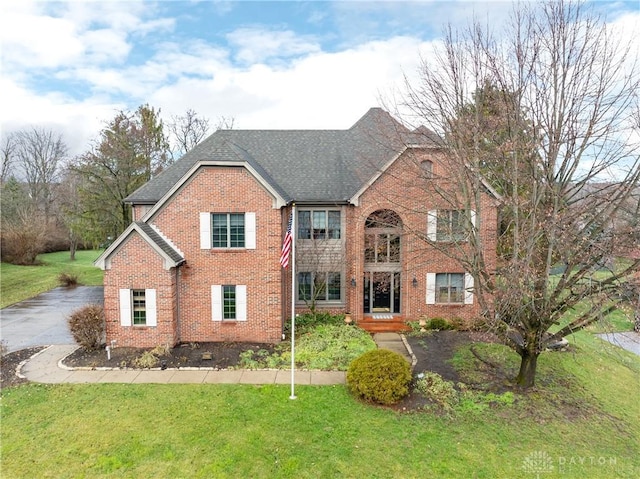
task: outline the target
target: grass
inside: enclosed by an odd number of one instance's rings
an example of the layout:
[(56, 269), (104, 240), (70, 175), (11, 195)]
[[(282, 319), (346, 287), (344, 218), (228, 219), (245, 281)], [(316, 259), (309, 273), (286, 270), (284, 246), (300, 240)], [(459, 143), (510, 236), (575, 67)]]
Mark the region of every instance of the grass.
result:
[[(640, 359), (582, 332), (575, 336), (573, 353), (544, 353), (539, 360), (538, 386), (532, 392), (481, 404), (482, 398), (467, 400), (449, 416), (424, 412), (400, 413), (359, 403), (341, 386), (314, 387), (298, 386), (296, 401), (289, 400), (288, 386), (108, 384), (90, 385), (50, 385), (30, 384), (3, 391), (1, 443), (3, 477), (189, 478), (230, 477), (280, 478), (423, 477), (531, 478), (542, 472), (541, 477), (573, 478), (634, 477), (640, 476), (640, 420), (637, 403)], [(516, 355), (502, 345), (485, 345), (479, 351), (485, 358), (503, 360), (508, 368), (517, 366)], [(465, 348), (455, 359), (462, 373), (479, 369)], [(540, 456), (550, 461), (540, 465)]]
[(0, 309), (49, 290), (59, 285), (58, 276), (62, 273), (74, 274), (78, 276), (79, 283), (85, 285), (103, 285), (103, 271), (93, 266), (93, 261), (97, 258), (101, 251), (95, 250), (85, 250), (76, 252), (76, 261), (70, 261), (68, 251), (43, 254), (37, 257), (42, 264), (35, 266), (18, 266), (5, 263), (0, 264)]

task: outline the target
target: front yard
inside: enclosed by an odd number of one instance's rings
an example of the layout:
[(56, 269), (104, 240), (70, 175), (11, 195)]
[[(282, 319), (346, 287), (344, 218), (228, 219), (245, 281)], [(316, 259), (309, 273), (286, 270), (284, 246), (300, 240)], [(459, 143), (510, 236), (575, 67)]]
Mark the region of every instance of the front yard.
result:
[[(501, 395), (471, 388), (447, 413), (430, 405), (423, 411), (409, 413), (363, 404), (352, 398), (343, 386), (322, 387), (298, 386), (296, 401), (289, 400), (289, 386), (190, 385), (46, 385), (28, 384), (2, 392), (2, 477), (155, 477), (160, 478), (223, 477), (327, 477), (403, 477), (548, 477), (569, 478), (638, 477), (640, 470), (640, 418), (637, 405), (640, 358), (617, 349), (584, 332), (577, 335), (570, 352), (544, 354), (540, 360), (539, 386), (527, 394)], [(464, 344), (451, 363), (463, 381), (492, 388), (497, 374), (477, 363), (477, 359)], [(507, 371), (516, 364), (512, 353), (499, 344), (486, 344), (476, 351), (484, 361), (503, 360)]]

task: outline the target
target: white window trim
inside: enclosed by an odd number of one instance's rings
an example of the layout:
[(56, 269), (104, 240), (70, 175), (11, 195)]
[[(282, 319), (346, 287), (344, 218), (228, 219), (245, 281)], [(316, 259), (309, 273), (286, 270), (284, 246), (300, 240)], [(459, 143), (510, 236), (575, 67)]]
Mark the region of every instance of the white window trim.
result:
[[(211, 229), (212, 225), (211, 212), (199, 212), (200, 249), (212, 249), (212, 233)], [(245, 224), (245, 244), (244, 248), (220, 248), (223, 249), (248, 249), (252, 250), (256, 249), (256, 212), (243, 212)]]
[[(429, 210), (427, 214), (427, 240), (435, 242), (437, 241), (437, 230), (438, 210)], [(475, 231), (477, 228), (477, 216), (475, 210), (469, 210), (469, 215), (472, 229)], [(448, 242), (452, 242), (455, 240), (448, 239), (440, 241), (444, 243)], [(446, 209), (449, 211), (465, 211), (463, 210), (450, 210)], [(468, 241), (468, 238), (463, 241)]]
[(212, 318), (213, 322), (222, 322), (247, 321), (247, 290), (246, 285), (235, 285), (236, 291), (236, 319), (223, 319), (223, 285), (211, 285), (211, 296)]
[(426, 273), (426, 304), (433, 305), (439, 304), (444, 305), (472, 305), (474, 302), (474, 279), (472, 275), (468, 273), (464, 273), (464, 301), (461, 303), (436, 303), (436, 273)]
[[(129, 327), (133, 325), (132, 289), (124, 289), (119, 289), (120, 322), (121, 326)], [(146, 325), (136, 325), (136, 327), (153, 327), (157, 326), (157, 297), (155, 289), (145, 289), (145, 299), (146, 321)]]

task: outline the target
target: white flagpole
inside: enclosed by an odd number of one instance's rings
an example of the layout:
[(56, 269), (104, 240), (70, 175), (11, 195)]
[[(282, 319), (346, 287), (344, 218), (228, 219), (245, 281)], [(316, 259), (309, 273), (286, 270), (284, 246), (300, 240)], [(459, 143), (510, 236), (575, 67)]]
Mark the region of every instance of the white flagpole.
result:
[(290, 262), (291, 264), (291, 332), (290, 330), (291, 338), (291, 392), (290, 399), (296, 399), (295, 390), (295, 294), (296, 290), (295, 271), (295, 249), (296, 241), (295, 241), (297, 233), (296, 228), (296, 215), (295, 202), (292, 205), (292, 210), (291, 241), (292, 241)]

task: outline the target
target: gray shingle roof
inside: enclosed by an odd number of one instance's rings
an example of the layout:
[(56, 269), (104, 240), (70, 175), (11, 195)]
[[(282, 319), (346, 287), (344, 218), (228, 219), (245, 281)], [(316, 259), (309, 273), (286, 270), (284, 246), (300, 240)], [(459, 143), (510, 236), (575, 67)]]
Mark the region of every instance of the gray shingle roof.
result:
[(139, 221), (134, 223), (173, 261), (177, 264), (179, 264), (185, 261), (184, 257), (172, 246), (154, 229), (148, 224)]
[(391, 159), (404, 149), (404, 144), (432, 142), (431, 138), (421, 133), (422, 141), (416, 139), (417, 131), (412, 133), (380, 108), (372, 108), (349, 130), (220, 130), (213, 134), (156, 177), (129, 196), (125, 201), (136, 204), (152, 204), (158, 201), (199, 161), (247, 161), (286, 201), (313, 202), (344, 202), (350, 198)]

